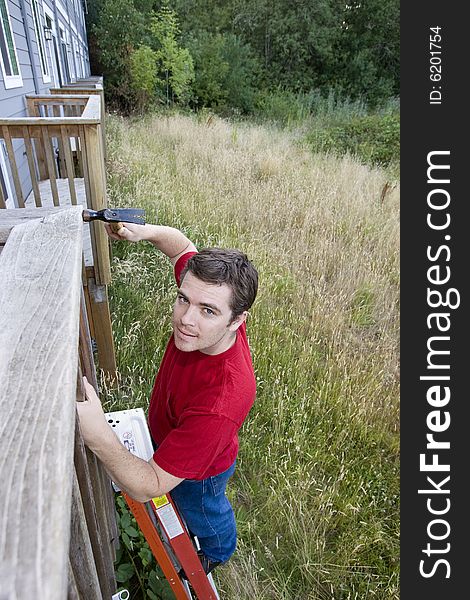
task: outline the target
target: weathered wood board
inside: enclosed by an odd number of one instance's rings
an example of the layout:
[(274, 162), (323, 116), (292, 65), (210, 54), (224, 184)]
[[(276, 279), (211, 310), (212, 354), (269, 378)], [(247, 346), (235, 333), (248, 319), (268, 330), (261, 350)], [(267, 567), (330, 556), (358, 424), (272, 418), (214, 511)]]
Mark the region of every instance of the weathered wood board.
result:
[[(93, 266), (92, 244), (90, 230), (90, 223), (83, 223), (83, 250), (86, 266)], [(42, 206), (48, 208), (53, 206), (53, 197), (51, 185), (49, 180), (38, 181), (39, 192), (41, 197)], [(56, 183), (61, 206), (71, 206), (71, 197), (68, 179), (57, 179)], [(87, 204), (84, 179), (75, 177), (74, 182), (77, 203), (86, 208)], [(31, 192), (25, 201), (25, 208), (33, 208), (35, 205), (33, 192)], [(98, 224), (99, 228), (104, 225)]]
[(76, 206), (14, 227), (0, 257), (0, 475), (0, 566), (1, 598), (42, 598), (62, 600), (67, 597), (75, 417), (82, 262), (82, 207)]

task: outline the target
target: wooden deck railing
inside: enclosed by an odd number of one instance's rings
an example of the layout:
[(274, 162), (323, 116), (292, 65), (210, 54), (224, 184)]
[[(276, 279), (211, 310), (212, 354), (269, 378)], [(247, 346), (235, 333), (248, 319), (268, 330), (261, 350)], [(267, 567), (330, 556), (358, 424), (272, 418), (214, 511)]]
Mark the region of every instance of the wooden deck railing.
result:
[(82, 80), (73, 84), (69, 84), (69, 87), (56, 88), (52, 88), (49, 90), (51, 95), (99, 95), (101, 102), (101, 109), (100, 113), (101, 117), (101, 126), (103, 141), (104, 156), (106, 160), (106, 143), (105, 138), (106, 114), (104, 94), (104, 90), (101, 83), (89, 83), (85, 80)]
[[(107, 207), (104, 139), (102, 125), (102, 94), (72, 94), (67, 92), (63, 94), (26, 96), (28, 117), (0, 119), (0, 138), (4, 138), (10, 170), (19, 208), (60, 206), (81, 204), (93, 210), (99, 210)], [(114, 378), (116, 367), (106, 286), (111, 282), (109, 247), (108, 239), (102, 223), (93, 223), (83, 225), (84, 241), (84, 281), (92, 335), (97, 344), (100, 367)], [(0, 185), (0, 208), (7, 207)]]
[[(81, 203), (96, 211), (106, 207), (106, 181), (101, 128), (101, 110), (100, 97), (95, 95), (49, 95), (45, 96), (26, 96), (29, 116), (15, 119), (0, 119), (0, 135), (5, 141), (9, 163), (19, 208), (34, 204), (38, 207), (52, 205), (56, 206)], [(111, 279), (107, 236), (102, 227), (91, 227), (92, 254), (97, 284), (108, 284)], [(21, 148), (25, 148), (32, 191), (26, 198), (21, 185), (19, 160), (24, 157)]]
[(113, 568), (114, 550), (117, 537), (113, 492), (108, 478), (93, 455), (85, 449), (77, 426), (75, 402), (84, 398), (80, 387), (82, 371), (96, 386), (82, 287), (82, 216), (80, 207), (0, 211), (0, 243), (6, 243), (0, 258), (0, 380), (0, 507), (0, 598), (43, 598), (61, 600), (65, 598), (110, 599), (116, 588)]

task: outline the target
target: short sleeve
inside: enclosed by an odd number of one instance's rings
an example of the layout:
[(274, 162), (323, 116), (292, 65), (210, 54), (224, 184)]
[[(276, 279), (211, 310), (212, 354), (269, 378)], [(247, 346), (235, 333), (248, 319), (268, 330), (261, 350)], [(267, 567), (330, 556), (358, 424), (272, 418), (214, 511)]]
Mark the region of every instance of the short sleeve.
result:
[(179, 426), (169, 433), (153, 455), (154, 460), (158, 466), (176, 477), (192, 479), (202, 479), (216, 457), (224, 451), (232, 442), (237, 432), (237, 425), (225, 416), (211, 413), (182, 415)]
[(174, 266), (174, 269), (175, 277), (178, 287), (180, 284), (180, 277), (182, 272), (188, 261), (193, 255), (197, 254), (197, 252), (189, 252), (187, 253), (182, 255), (177, 261)]

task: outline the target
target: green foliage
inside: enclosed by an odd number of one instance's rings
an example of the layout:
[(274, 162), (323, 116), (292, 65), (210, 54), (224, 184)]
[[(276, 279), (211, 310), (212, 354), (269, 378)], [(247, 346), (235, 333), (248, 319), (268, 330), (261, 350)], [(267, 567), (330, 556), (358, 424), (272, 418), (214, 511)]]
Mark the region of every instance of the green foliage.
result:
[(195, 79), (193, 88), (195, 97), (195, 105), (198, 107), (217, 107), (226, 104), (228, 97), (228, 93), (224, 83), (226, 77), (229, 70), (229, 65), (224, 56), (224, 37), (220, 34), (212, 34), (205, 32), (201, 32), (197, 38), (190, 39), (189, 43), (189, 47), (195, 62)]
[(129, 589), (131, 599), (136, 597), (143, 598), (147, 597), (153, 600), (174, 600), (174, 595), (160, 568), (157, 564), (149, 547), (137, 525), (135, 520), (126, 503), (121, 495), (116, 495), (116, 505), (121, 544), (117, 552), (115, 564), (115, 575), (121, 589)]
[(179, 46), (177, 39), (179, 33), (178, 20), (175, 12), (164, 5), (152, 20), (150, 29), (156, 49), (155, 55), (160, 78), (159, 82), (166, 99), (166, 105), (177, 100), (182, 104), (188, 103), (191, 93), (191, 84), (194, 79), (194, 67), (192, 57), (187, 49)]
[(156, 96), (157, 76), (156, 68), (157, 56), (156, 52), (147, 46), (142, 46), (133, 52), (130, 58), (130, 69), (131, 87), (135, 94), (137, 100), (139, 113), (149, 108), (155, 100)]
[(384, 107), (372, 113), (361, 99), (342, 99), (338, 93), (332, 90), (325, 96), (320, 90), (314, 90), (308, 93), (294, 93), (288, 90), (279, 89), (274, 91), (265, 91), (257, 95), (255, 114), (260, 121), (271, 121), (283, 126), (300, 128), (305, 131), (303, 138), (314, 152), (327, 152), (342, 155), (349, 153), (355, 155), (365, 163), (387, 167), (392, 166), (395, 173), (398, 168), (400, 151), (400, 118), (398, 104), (392, 99)]
[(319, 0), (307, 3), (277, 2), (273, 3), (268, 0), (259, 0), (251, 3), (235, 2), (236, 10), (236, 21), (235, 31), (253, 46), (262, 61), (263, 67), (263, 85), (274, 89), (279, 85), (295, 91), (306, 90), (323, 83), (325, 76), (330, 70), (334, 54), (334, 45), (341, 31), (342, 5), (338, 0)]
[(145, 31), (145, 18), (143, 13), (135, 9), (133, 0), (103, 0), (94, 7), (93, 18), (89, 28), (90, 34), (90, 51), (92, 63), (97, 72), (104, 75), (106, 95), (111, 104), (116, 104), (126, 111), (134, 104), (135, 98), (130, 85), (131, 77), (131, 63), (130, 58), (135, 49), (140, 43)]
[(254, 105), (254, 100), (257, 83), (259, 78), (260, 68), (259, 61), (256, 57), (250, 45), (246, 43), (238, 36), (231, 34), (224, 34), (224, 40), (223, 55), (229, 66), (229, 70), (225, 78), (225, 86), (227, 90), (228, 98), (227, 105), (244, 113), (252, 112)]
[[(326, 93), (318, 88), (305, 92), (299, 92), (295, 93), (287, 89), (279, 88), (275, 90), (264, 90), (257, 94), (255, 116), (260, 119), (277, 122), (283, 125), (290, 125), (297, 126), (315, 118), (315, 122), (329, 123), (333, 120), (348, 120), (354, 117), (367, 115), (368, 111), (366, 103), (360, 98), (354, 99), (343, 97), (332, 88)], [(392, 105), (385, 110), (396, 110), (396, 106)]]
[(194, 107), (199, 108), (211, 108), (216, 109), (220, 112), (226, 111), (230, 108), (248, 114), (253, 108), (255, 90), (254, 86), (258, 71), (258, 64), (249, 46), (241, 41), (239, 37), (232, 34), (210, 33), (206, 31), (200, 31), (197, 35), (189, 36), (187, 44), (194, 59), (195, 71), (195, 79), (193, 87), (194, 95)]
[(337, 0), (319, 0), (311, 3), (262, 0), (206, 0), (202, 3), (179, 0), (156, 2), (152, 0), (96, 0), (90, 7), (88, 18), (92, 71), (104, 74), (107, 97), (128, 111), (135, 103), (135, 87), (130, 86), (130, 57), (137, 48), (148, 46), (158, 52), (160, 89), (161, 100), (168, 104), (175, 103), (187, 104), (193, 92), (195, 108), (210, 107), (227, 112), (230, 108), (248, 114), (254, 107), (254, 94), (277, 93), (279, 89), (306, 94), (312, 89), (320, 90), (324, 96), (331, 89), (344, 98), (362, 99), (374, 107), (380, 105), (383, 100), (399, 94), (399, 0), (354, 0), (345, 4)]
[(351, 312), (351, 321), (359, 327), (367, 327), (373, 325), (375, 321), (373, 316), (374, 302), (374, 293), (370, 286), (364, 285), (355, 291), (355, 293), (352, 301)]
[(264, 90), (257, 94), (256, 99), (256, 115), (263, 120), (273, 121), (282, 125), (291, 125), (300, 123), (310, 115), (310, 111), (301, 94), (295, 93), (289, 90), (283, 90), (280, 88), (274, 91)]
[(383, 114), (377, 113), (364, 116), (359, 116), (346, 120), (326, 124), (319, 127), (312, 126), (305, 139), (314, 152), (331, 152), (341, 154), (349, 153), (355, 155), (364, 162), (376, 165), (388, 166), (399, 161), (400, 145), (400, 118), (398, 113), (391, 113)]
[(335, 65), (330, 83), (342, 92), (346, 92), (350, 95), (366, 97), (370, 103), (376, 104), (385, 98), (399, 94), (400, 18), (399, 0), (354, 0), (346, 4), (341, 36), (336, 44)]

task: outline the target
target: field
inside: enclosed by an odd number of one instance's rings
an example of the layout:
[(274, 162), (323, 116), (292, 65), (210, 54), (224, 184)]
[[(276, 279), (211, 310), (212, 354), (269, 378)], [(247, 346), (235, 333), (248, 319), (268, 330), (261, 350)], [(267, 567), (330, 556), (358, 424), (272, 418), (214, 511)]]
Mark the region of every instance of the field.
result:
[[(399, 320), (399, 185), (386, 170), (361, 164), (355, 157), (317, 154), (301, 142), (302, 134), (266, 126), (232, 123), (210, 115), (200, 117), (169, 115), (130, 120), (110, 115), (107, 121), (109, 205), (146, 208), (147, 220), (180, 228), (199, 248), (211, 246), (236, 247), (246, 252), (260, 273), (260, 293), (249, 315), (248, 328), (258, 386), (257, 401), (241, 431), (238, 468), (228, 490), (238, 521), (239, 546), (232, 560), (214, 573), (223, 600), (312, 600), (397, 599), (399, 595), (399, 373), (398, 350)], [(176, 290), (169, 264), (150, 244), (113, 243), (113, 285), (109, 288), (119, 373), (119, 388), (103, 391), (107, 410), (141, 406), (147, 409), (149, 393), (171, 329), (169, 320)], [(132, 596), (143, 598), (145, 593), (138, 589)], [(138, 553), (138, 539), (132, 543)]]

